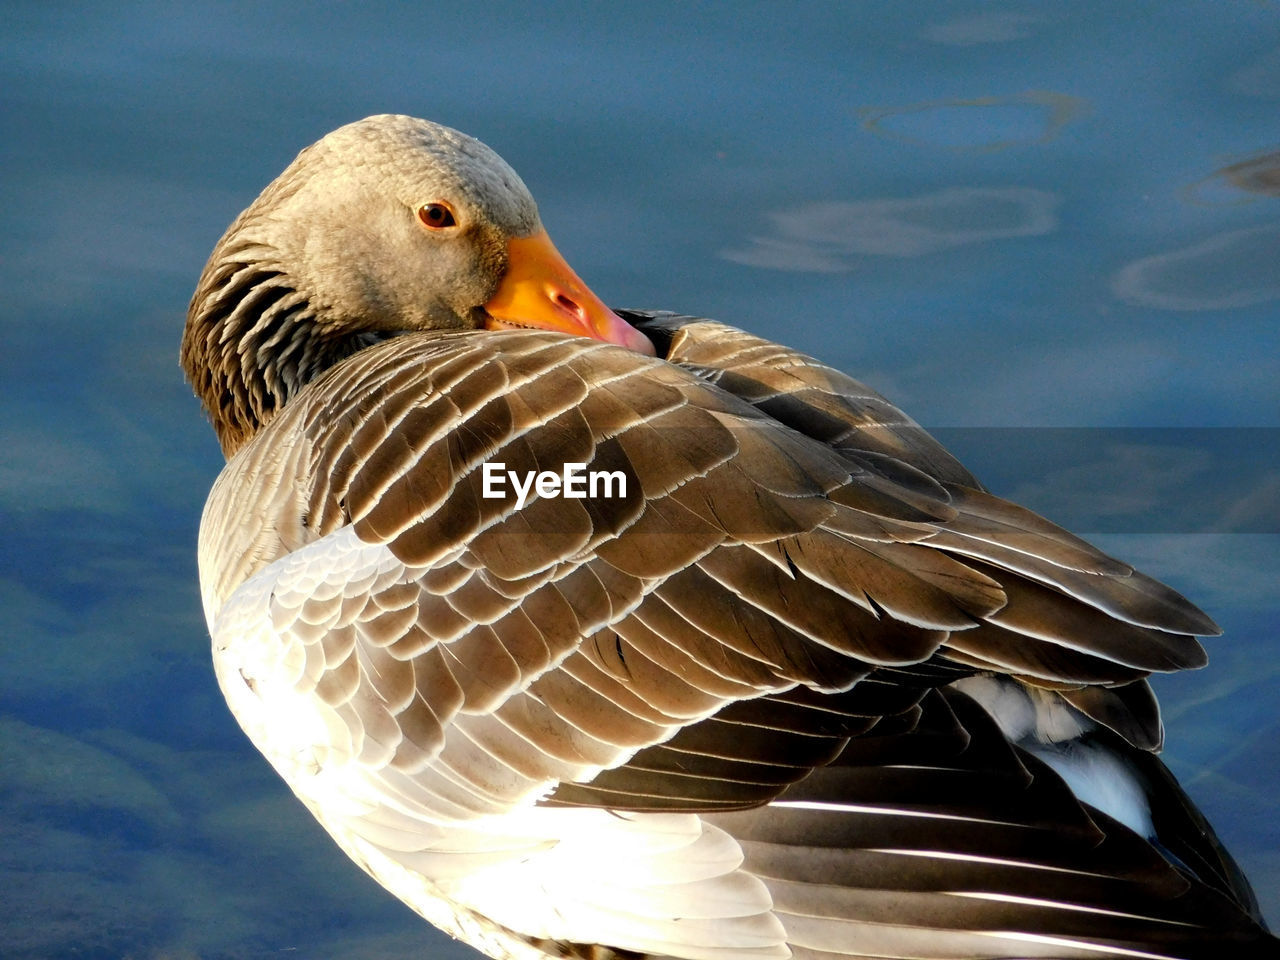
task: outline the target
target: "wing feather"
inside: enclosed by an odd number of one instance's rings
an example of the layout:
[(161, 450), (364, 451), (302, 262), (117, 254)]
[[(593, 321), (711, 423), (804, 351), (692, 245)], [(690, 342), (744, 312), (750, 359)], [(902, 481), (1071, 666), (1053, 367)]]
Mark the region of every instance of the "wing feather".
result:
[[(1145, 841), (1077, 800), (1049, 767), (1013, 746), (966, 696), (934, 689), (975, 672), (1011, 675), (1145, 749), (1159, 745), (1159, 715), (1142, 677), (1204, 662), (1192, 634), (1213, 632), (1212, 622), (1177, 594), (1034, 515), (990, 495), (914, 422), (856, 381), (790, 351), (710, 322), (664, 317), (649, 325), (665, 342), (667, 361), (534, 331), (403, 336), (362, 351), (315, 382), (235, 457), (213, 492), (202, 529), (202, 569), (220, 684), (251, 738), (356, 860), (410, 901), (422, 885), (516, 941), (575, 955), (582, 943), (692, 958), (797, 957), (902, 955), (928, 941), (959, 956), (986, 949), (1012, 929), (1024, 931), (992, 955), (1093, 955), (1213, 921), (1249, 927), (1213, 897), (1241, 902), (1247, 889), (1216, 844), (1189, 839), (1185, 854), (1211, 876), (1194, 885)], [(616, 497), (487, 496), (484, 467), (557, 472), (569, 461), (623, 477)], [(588, 866), (639, 843), (636, 875), (602, 882)], [(1203, 823), (1184, 811), (1165, 819), (1192, 833)]]

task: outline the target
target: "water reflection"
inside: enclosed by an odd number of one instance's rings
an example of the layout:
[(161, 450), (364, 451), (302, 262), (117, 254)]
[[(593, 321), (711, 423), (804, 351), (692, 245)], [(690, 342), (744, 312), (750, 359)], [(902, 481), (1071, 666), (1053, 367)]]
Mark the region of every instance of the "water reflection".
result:
[(1269, 151), (1223, 168), (1216, 174), (1242, 190), (1270, 196), (1280, 196), (1280, 151)]
[(859, 111), (864, 127), (877, 135), (921, 146), (982, 153), (999, 151), (1012, 147), (1047, 143), (1060, 134), (1063, 128), (1086, 113), (1090, 107), (1087, 100), (1064, 93), (1035, 90), (1013, 95), (931, 101), (895, 107), (865, 107)]
[(1030, 38), (1035, 34), (1035, 26), (1044, 22), (1044, 17), (1038, 14), (1008, 10), (962, 15), (948, 21), (926, 25), (922, 33), (926, 39), (939, 44), (959, 46), (1006, 43)]
[(1112, 286), (1118, 296), (1132, 303), (1172, 310), (1215, 310), (1239, 308), (1280, 298), (1280, 273), (1276, 267), (1280, 260), (1280, 222), (1247, 229), (1224, 232), (1192, 246), (1146, 257), (1124, 266), (1115, 276)]
[(1185, 192), (1188, 202), (1206, 206), (1221, 206), (1254, 203), (1263, 198), (1280, 196), (1280, 150), (1271, 150), (1252, 155), (1244, 159), (1220, 168), (1188, 187)]
[(721, 251), (722, 258), (741, 264), (780, 270), (834, 272), (852, 269), (856, 255), (915, 257), (955, 247), (1000, 239), (1042, 235), (1055, 230), (1057, 198), (1047, 192), (1021, 187), (993, 188), (959, 187), (911, 198), (806, 204), (767, 214), (777, 233), (770, 237), (750, 237), (749, 246)]

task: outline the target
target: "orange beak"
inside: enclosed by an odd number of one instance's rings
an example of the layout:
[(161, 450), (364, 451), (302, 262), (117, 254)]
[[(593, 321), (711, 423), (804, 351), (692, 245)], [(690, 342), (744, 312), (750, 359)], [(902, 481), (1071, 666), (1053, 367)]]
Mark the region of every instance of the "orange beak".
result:
[(655, 348), (647, 338), (614, 313), (585, 285), (555, 248), (545, 230), (529, 237), (508, 240), (508, 267), (496, 293), (484, 306), (490, 317), (486, 329), (532, 328), (552, 330), (614, 343), (647, 355), (655, 355)]

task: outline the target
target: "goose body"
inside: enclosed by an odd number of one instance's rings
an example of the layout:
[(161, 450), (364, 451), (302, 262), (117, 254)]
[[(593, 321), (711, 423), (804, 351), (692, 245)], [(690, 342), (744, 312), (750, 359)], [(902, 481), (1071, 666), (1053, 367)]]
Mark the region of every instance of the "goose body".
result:
[[(182, 360), (230, 459), (206, 505), (199, 541), (202, 592), (220, 688), (247, 735), (349, 856), (424, 918), (496, 958), (586, 957), (759, 958), (1198, 957), (1279, 955), (1240, 870), (1156, 756), (1163, 734), (1147, 675), (1203, 665), (1199, 636), (1218, 632), (1185, 598), (1024, 509), (993, 496), (911, 419), (867, 387), (814, 359), (716, 322), (670, 314), (608, 311), (555, 254), (520, 178), (481, 143), (424, 120), (375, 116), (337, 131), (304, 152), (228, 230), (207, 265), (188, 317)], [(489, 496), (485, 464), (526, 477), (575, 465), (615, 478), (607, 494), (571, 496), (565, 481)]]

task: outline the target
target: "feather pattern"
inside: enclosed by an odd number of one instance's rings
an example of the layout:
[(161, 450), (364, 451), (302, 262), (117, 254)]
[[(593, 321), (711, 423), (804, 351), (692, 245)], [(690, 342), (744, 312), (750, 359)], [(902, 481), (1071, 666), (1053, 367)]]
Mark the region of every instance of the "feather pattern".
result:
[[(1155, 757), (1163, 733), (1147, 675), (1199, 666), (1214, 623), (1181, 596), (1032, 513), (990, 494), (916, 423), (873, 391), (816, 360), (718, 323), (668, 314), (623, 313), (657, 345), (658, 357), (548, 331), (334, 325), (260, 229), (252, 207), (225, 238), (194, 300), (183, 356), (232, 456), (208, 499), (199, 537), (202, 587), (220, 687), (250, 738), (352, 859), (429, 920), (496, 957), (862, 958), (1263, 956), (1273, 949), (1243, 875)], [(517, 188), (472, 140), (407, 118), (372, 118), (464, 167), (480, 165), (514, 197), (480, 210), (536, 225)], [(508, 483), (494, 496), (491, 474), (559, 473), (568, 462), (611, 476), (613, 496), (565, 497)], [(1072, 779), (1102, 768), (1139, 812), (1127, 816)], [(287, 180), (259, 202), (279, 205), (305, 189)]]

